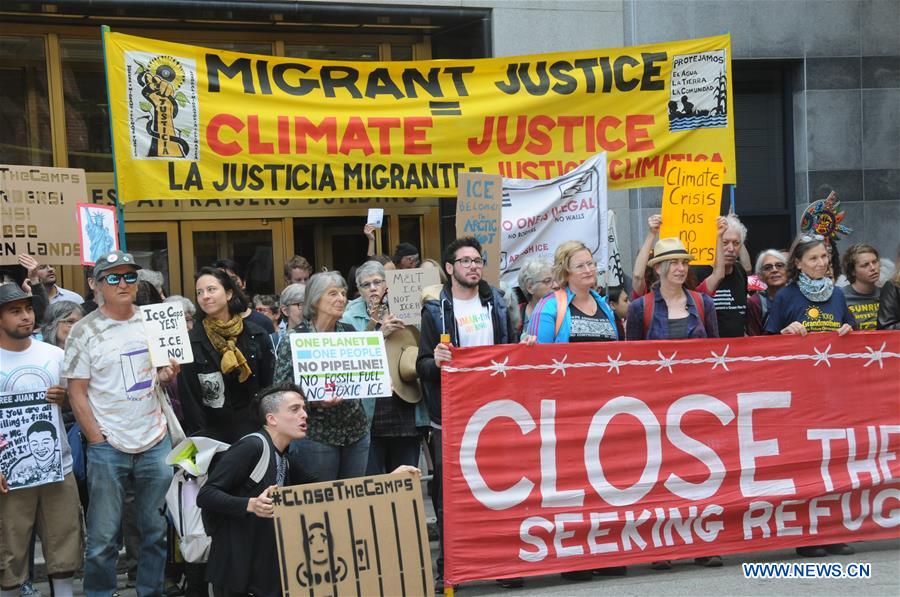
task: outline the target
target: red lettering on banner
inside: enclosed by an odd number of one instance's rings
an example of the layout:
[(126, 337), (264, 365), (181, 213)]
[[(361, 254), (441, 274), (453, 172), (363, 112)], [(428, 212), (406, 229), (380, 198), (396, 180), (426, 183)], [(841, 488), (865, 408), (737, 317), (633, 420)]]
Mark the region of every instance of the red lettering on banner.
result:
[[(485, 347), (455, 350), (453, 360), (442, 371), (443, 413), (445, 578), (452, 583), (512, 576), (526, 576), (597, 567), (592, 555), (605, 554), (604, 565), (612, 565), (900, 536), (900, 333), (868, 332), (839, 337), (831, 334), (689, 341)], [(867, 397), (864, 407), (846, 397), (847, 382)]]
[(222, 141), (220, 137), (220, 130), (224, 127), (230, 128), (238, 134), (244, 129), (244, 124), (240, 119), (233, 115), (229, 114), (217, 114), (211, 118), (206, 130), (207, 139), (207, 143), (212, 150), (216, 153), (223, 156), (230, 156), (235, 155), (241, 152), (241, 147), (239, 143), (235, 141)]
[[(545, 155), (554, 150), (569, 153), (585, 151), (595, 152), (598, 144), (605, 151), (617, 151), (623, 148), (633, 152), (653, 150), (654, 146), (649, 129), (655, 122), (653, 114), (628, 114), (623, 120), (614, 116), (602, 116), (595, 124), (595, 116), (559, 116), (537, 115), (530, 118), (524, 115), (514, 117), (506, 115), (486, 116), (480, 138), (468, 137), (467, 146), (472, 155), (483, 155), (495, 144), (500, 153), (510, 155), (525, 151), (534, 155)], [(550, 132), (558, 128), (562, 131), (562, 148), (554, 147)]]

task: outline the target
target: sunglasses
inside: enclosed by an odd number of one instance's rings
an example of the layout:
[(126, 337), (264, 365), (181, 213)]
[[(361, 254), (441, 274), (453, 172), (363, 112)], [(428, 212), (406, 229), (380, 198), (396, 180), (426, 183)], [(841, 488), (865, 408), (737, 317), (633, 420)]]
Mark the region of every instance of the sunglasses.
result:
[(114, 273), (104, 275), (101, 279), (105, 281), (106, 284), (113, 286), (117, 286), (123, 278), (127, 285), (131, 285), (137, 283), (138, 279), (138, 274), (135, 272), (130, 272), (122, 274)]

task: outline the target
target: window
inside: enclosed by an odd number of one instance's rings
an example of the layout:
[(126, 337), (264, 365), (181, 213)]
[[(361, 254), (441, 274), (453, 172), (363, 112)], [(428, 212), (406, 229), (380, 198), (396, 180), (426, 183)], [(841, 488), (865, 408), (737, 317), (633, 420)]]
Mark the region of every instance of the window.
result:
[(39, 166), (51, 166), (53, 162), (44, 41), (43, 37), (0, 36), (0, 163)]
[(335, 46), (325, 45), (285, 44), (285, 57), (304, 58), (322, 60), (349, 61), (377, 61), (379, 57), (379, 48), (376, 44), (355, 46), (347, 45), (339, 45)]
[(68, 158), (69, 167), (80, 168), (93, 172), (108, 172), (113, 170), (107, 96), (101, 41), (97, 39), (60, 39), (60, 48), (62, 64)]

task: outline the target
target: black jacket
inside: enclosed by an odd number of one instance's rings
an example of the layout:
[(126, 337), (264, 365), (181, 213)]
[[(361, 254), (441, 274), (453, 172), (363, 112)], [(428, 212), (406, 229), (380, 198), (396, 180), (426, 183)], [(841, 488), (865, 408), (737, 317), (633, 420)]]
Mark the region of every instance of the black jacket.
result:
[[(269, 435), (263, 430), (260, 434), (269, 442), (270, 460), (268, 469), (259, 483), (254, 484), (249, 477), (263, 453), (262, 442), (256, 437), (245, 437), (233, 445), (212, 465), (207, 482), (198, 493), (197, 504), (203, 511), (204, 526), (213, 539), (207, 566), (207, 579), (215, 586), (226, 588), (232, 593), (239, 594), (251, 593), (263, 597), (282, 595), (273, 519), (260, 518), (247, 511), (249, 498), (258, 496), (268, 487), (276, 483), (276, 450)], [(316, 478), (304, 470), (295, 458), (285, 452), (280, 455), (288, 460), (285, 486), (317, 482)]]
[[(458, 329), (454, 315), (451, 284), (447, 283), (442, 289), (438, 298), (427, 300), (423, 303), (420, 339), (416, 368), (423, 388), (423, 393), (432, 421), (440, 426), (441, 420), (441, 372), (434, 361), (434, 348), (440, 341), (441, 333), (450, 334), (452, 344), (458, 347)], [(493, 328), (494, 344), (516, 343), (518, 339), (509, 316), (505, 300), (499, 290), (482, 281), (479, 286), (479, 294), (482, 304), (490, 309)]]
[(271, 384), (273, 379), (274, 359), (268, 334), (252, 322), (245, 319), (243, 331), (236, 342), (237, 346), (245, 357), (253, 373), (244, 383), (239, 383), (237, 370), (225, 375), (220, 371), (221, 356), (211, 343), (201, 322), (197, 322), (189, 335), (194, 358), (194, 363), (184, 364), (178, 378), (178, 390), (184, 419), (183, 424), (185, 432), (189, 434), (198, 433), (228, 443), (232, 443), (258, 428), (249, 412), (250, 400), (257, 391)]
[(882, 330), (900, 330), (900, 287), (892, 281), (888, 281), (883, 286), (880, 297), (880, 301), (877, 319), (877, 329)]

